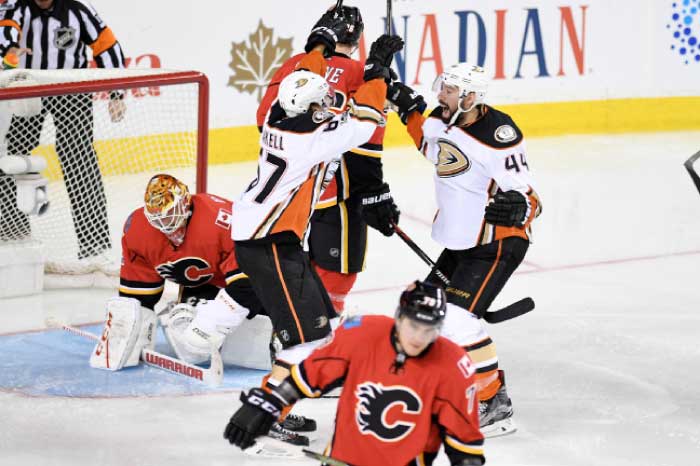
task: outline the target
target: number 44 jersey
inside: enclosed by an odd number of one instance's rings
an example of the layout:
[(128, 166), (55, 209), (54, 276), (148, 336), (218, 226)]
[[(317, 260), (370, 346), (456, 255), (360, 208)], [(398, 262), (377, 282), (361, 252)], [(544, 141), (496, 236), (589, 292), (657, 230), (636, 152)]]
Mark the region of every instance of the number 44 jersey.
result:
[[(408, 130), (420, 151), (435, 167), (435, 191), (438, 207), (432, 230), (432, 238), (447, 249), (462, 250), (511, 236), (517, 236), (530, 240), (530, 223), (540, 213), (541, 205), (533, 186), (533, 181), (526, 158), (526, 149), (522, 134), (509, 115), (484, 104), (482, 115), (469, 126), (450, 126), (441, 118), (442, 108), (438, 107), (426, 118), (416, 112), (409, 117)], [(491, 225), (484, 220), (485, 207), (498, 191), (517, 190), (525, 195), (530, 205), (525, 224), (521, 226), (507, 227)]]

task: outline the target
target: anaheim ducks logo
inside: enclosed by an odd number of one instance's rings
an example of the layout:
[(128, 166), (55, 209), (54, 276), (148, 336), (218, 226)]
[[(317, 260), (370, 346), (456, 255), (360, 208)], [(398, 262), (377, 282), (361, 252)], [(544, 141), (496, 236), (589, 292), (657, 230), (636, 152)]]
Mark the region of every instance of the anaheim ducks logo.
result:
[(438, 161), (436, 169), (438, 176), (443, 178), (456, 176), (470, 169), (471, 167), (471, 163), (467, 156), (454, 144), (450, 141), (445, 139), (438, 139), (437, 144), (439, 148), (438, 157)]
[(204, 260), (198, 257), (186, 257), (175, 261), (157, 265), (156, 270), (160, 276), (181, 285), (189, 287), (195, 287), (207, 283), (213, 277), (214, 273), (203, 273), (212, 267)]
[(397, 442), (406, 437), (414, 428), (416, 423), (410, 419), (415, 419), (421, 413), (422, 403), (418, 395), (408, 387), (402, 386), (391, 386), (385, 387), (380, 383), (366, 382), (361, 384), (356, 388), (355, 395), (357, 399), (356, 410), (356, 421), (360, 432), (364, 435), (372, 435), (383, 442)]
[(295, 82), (295, 88), (300, 88), (307, 84), (308, 83), (308, 79), (304, 78), (301, 78)]

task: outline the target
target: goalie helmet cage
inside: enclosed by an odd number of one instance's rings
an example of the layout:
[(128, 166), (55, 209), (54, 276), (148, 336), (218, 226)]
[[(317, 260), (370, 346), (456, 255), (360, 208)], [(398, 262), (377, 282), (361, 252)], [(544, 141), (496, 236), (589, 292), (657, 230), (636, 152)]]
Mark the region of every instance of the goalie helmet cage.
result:
[[(58, 281), (46, 280), (46, 286), (95, 286), (96, 281), (76, 278), (96, 275), (109, 277), (104, 284), (117, 284), (121, 252), (121, 233), (128, 215), (142, 204), (147, 181), (156, 173), (169, 173), (186, 183), (192, 192), (206, 192), (207, 171), (209, 86), (207, 77), (200, 72), (153, 69), (17, 70), (0, 72), (0, 119), (11, 120), (11, 124), (0, 124), (0, 155), (40, 156), (46, 159), (48, 167), (42, 174), (48, 181), (49, 208), (44, 215), (28, 216), (17, 209), (15, 181), (9, 176), (0, 174), (0, 256), (11, 260), (39, 245), (43, 254), (45, 278), (64, 277)], [(112, 100), (122, 100), (126, 113), (120, 121), (112, 121), (110, 110)]]

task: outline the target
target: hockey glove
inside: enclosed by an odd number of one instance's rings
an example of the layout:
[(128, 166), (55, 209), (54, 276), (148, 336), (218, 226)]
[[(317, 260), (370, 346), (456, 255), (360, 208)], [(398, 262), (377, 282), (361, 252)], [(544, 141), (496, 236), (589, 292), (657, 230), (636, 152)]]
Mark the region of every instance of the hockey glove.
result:
[(486, 222), (496, 225), (511, 227), (514, 226), (522, 226), (526, 221), (529, 208), (529, 201), (525, 195), (515, 190), (511, 190), (504, 192), (500, 192), (496, 194), (492, 202), (485, 207), (485, 218)]
[(398, 113), (403, 123), (407, 124), (408, 117), (412, 112), (417, 111), (423, 113), (427, 105), (422, 95), (419, 94), (411, 88), (400, 82), (393, 82), (387, 89), (387, 99), (398, 108)]
[(317, 23), (306, 41), (305, 50), (308, 54), (315, 46), (320, 44), (324, 46), (324, 56), (327, 58), (333, 54), (339, 37), (343, 37), (346, 33), (347, 29), (347, 23), (341, 18), (334, 15), (334, 11), (330, 11), (325, 13)]
[(253, 445), (257, 437), (268, 433), (275, 421), (279, 418), (283, 404), (280, 399), (260, 388), (252, 388), (248, 393), (242, 392), (240, 398), (243, 403), (241, 407), (234, 413), (225, 429), (224, 436), (231, 444), (238, 446), (243, 450)]
[(386, 236), (391, 236), (394, 232), (394, 224), (398, 224), (400, 212), (393, 200), (387, 183), (383, 183), (380, 189), (374, 192), (362, 194), (360, 196), (362, 204), (362, 216), (365, 222), (371, 227), (377, 230)]
[(364, 80), (369, 81), (376, 78), (382, 78), (389, 84), (392, 78), (396, 74), (391, 72), (391, 66), (394, 54), (402, 50), (404, 45), (403, 39), (396, 35), (385, 35), (380, 36), (371, 46), (370, 52), (365, 62), (364, 75)]

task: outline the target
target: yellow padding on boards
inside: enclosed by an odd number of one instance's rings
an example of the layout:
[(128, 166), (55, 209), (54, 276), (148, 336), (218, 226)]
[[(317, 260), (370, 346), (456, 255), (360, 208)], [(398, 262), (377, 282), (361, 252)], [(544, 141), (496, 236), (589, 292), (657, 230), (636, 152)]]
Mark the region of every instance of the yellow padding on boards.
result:
[[(694, 130), (700, 129), (700, 97), (666, 97), (659, 98), (619, 99), (508, 105), (497, 105), (499, 109), (511, 115), (527, 138), (555, 136), (570, 134), (598, 134)], [(193, 154), (195, 142), (195, 133), (173, 133), (96, 142), (102, 172), (104, 176), (116, 173), (163, 170), (176, 165), (167, 165), (172, 160), (183, 160), (184, 154), (178, 154), (178, 150)], [(255, 125), (213, 129), (209, 131), (209, 165), (256, 160), (259, 152), (259, 133)], [(412, 141), (395, 113), (390, 113), (384, 144), (387, 148), (413, 145)], [(54, 146), (41, 146), (32, 153), (47, 157), (48, 169), (44, 175), (53, 180), (61, 177)], [(130, 161), (134, 157), (138, 157), (139, 162)]]

